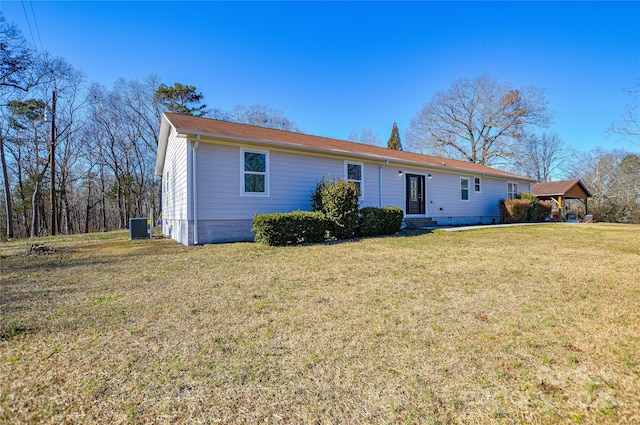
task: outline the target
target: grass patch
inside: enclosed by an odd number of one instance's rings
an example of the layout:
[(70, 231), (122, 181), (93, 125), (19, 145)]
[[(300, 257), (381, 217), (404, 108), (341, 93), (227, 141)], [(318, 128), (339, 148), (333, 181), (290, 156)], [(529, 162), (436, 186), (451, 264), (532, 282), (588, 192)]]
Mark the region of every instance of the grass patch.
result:
[(350, 423), (640, 423), (640, 283), (640, 227), (602, 224), (585, 225), (560, 224), (456, 232), (408, 232), (399, 237), (372, 238), (329, 244), (289, 247), (272, 247), (251, 243), (185, 247), (168, 240), (128, 242), (126, 232), (44, 238), (37, 241), (57, 249), (48, 255), (25, 255), (33, 241), (1, 243), (0, 346), (0, 422), (5, 423)]

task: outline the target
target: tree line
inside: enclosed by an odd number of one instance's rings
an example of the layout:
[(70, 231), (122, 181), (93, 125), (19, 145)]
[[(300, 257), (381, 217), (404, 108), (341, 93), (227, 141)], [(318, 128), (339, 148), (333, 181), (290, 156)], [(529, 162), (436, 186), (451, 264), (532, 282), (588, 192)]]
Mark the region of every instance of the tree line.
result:
[(141, 80), (117, 80), (111, 88), (95, 83), (88, 83), (82, 73), (62, 58), (34, 51), (15, 24), (8, 23), (0, 13), (0, 159), (2, 170), (0, 229), (2, 237), (31, 237), (61, 233), (77, 233), (123, 229), (132, 217), (147, 216), (150, 210), (160, 211), (161, 183), (154, 174), (157, 141), (162, 111), (169, 111), (197, 116), (204, 116), (266, 127), (295, 131), (299, 130), (296, 124), (277, 109), (263, 105), (237, 106), (228, 111), (207, 108), (203, 101), (204, 96), (193, 86), (176, 83), (171, 86), (164, 84), (157, 75), (151, 74)]
[[(132, 217), (147, 216), (149, 210), (160, 211), (161, 183), (154, 174), (158, 132), (162, 111), (170, 111), (298, 132), (296, 123), (279, 110), (265, 105), (237, 106), (230, 110), (210, 109), (203, 103), (204, 97), (195, 87), (178, 83), (168, 86), (152, 73), (141, 80), (117, 80), (111, 88), (87, 82), (83, 74), (62, 58), (34, 51), (15, 24), (8, 23), (0, 13), (0, 159), (2, 170), (0, 229), (3, 238), (30, 237), (60, 233), (76, 233), (122, 229)], [(640, 156), (622, 151), (595, 151), (581, 155), (582, 160), (553, 132), (539, 132), (552, 122), (543, 90), (532, 87), (514, 88), (489, 76), (454, 81), (448, 91), (438, 92), (415, 117), (406, 133), (406, 146), (402, 145), (397, 124), (393, 125), (387, 146), (394, 149), (402, 149), (460, 159), (503, 168), (544, 181), (559, 175), (581, 178), (594, 195), (594, 208), (602, 208), (601, 220), (639, 221), (640, 194)], [(637, 108), (631, 106), (629, 115), (610, 130), (619, 133), (628, 130), (624, 137), (637, 144)], [(382, 144), (380, 138), (368, 129), (348, 136), (355, 141)]]

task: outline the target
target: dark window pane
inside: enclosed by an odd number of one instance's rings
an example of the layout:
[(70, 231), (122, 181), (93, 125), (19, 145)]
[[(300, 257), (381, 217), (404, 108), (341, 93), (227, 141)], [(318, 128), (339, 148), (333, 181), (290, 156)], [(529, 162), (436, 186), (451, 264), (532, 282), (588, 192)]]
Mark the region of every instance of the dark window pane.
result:
[(469, 180), (467, 179), (461, 179), (461, 199), (464, 200), (469, 200)]
[(266, 156), (265, 154), (249, 152), (244, 152), (244, 171), (261, 172), (266, 172)]
[(361, 180), (362, 173), (361, 170), (361, 165), (357, 164), (348, 164), (348, 171), (347, 176), (348, 180)]
[(265, 193), (265, 176), (263, 175), (249, 174), (245, 174), (245, 193)]

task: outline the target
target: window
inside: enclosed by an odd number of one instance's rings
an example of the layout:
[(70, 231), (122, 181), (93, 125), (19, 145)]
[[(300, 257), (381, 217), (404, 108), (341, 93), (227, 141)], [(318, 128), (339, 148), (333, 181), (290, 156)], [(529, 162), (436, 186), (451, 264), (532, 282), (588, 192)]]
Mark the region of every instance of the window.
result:
[(518, 188), (518, 183), (516, 183), (508, 182), (508, 196), (507, 194), (508, 199), (513, 199), (518, 198), (519, 193)]
[(241, 194), (250, 195), (258, 195), (269, 196), (269, 183), (268, 179), (269, 159), (268, 152), (261, 152), (241, 150), (241, 165), (242, 169), (241, 186)]
[(469, 201), (469, 178), (464, 177), (460, 177), (460, 199), (463, 201)]
[(345, 173), (347, 182), (354, 182), (360, 190), (360, 198), (363, 199), (363, 164), (355, 162), (345, 162)]
[(481, 178), (479, 177), (474, 177), (474, 192), (479, 193), (481, 192)]

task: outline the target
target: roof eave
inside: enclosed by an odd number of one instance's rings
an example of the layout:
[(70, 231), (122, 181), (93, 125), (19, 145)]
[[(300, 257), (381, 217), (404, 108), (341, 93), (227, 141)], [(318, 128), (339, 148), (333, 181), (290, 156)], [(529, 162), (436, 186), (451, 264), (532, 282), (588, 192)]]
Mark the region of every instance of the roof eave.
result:
[(158, 142), (158, 148), (156, 160), (155, 175), (158, 176), (162, 176), (163, 173), (164, 163), (168, 141), (168, 138), (170, 133), (171, 125), (166, 117), (163, 115), (161, 120), (160, 131)]
[(513, 174), (507, 174), (475, 170), (447, 165), (431, 164), (415, 161), (406, 160), (384, 156), (371, 154), (364, 154), (350, 151), (342, 150), (318, 148), (292, 143), (252, 138), (239, 137), (216, 133), (201, 132), (192, 129), (180, 128), (175, 128), (177, 134), (186, 137), (199, 135), (203, 137), (230, 142), (240, 142), (256, 144), (275, 147), (286, 147), (294, 150), (326, 154), (340, 154), (351, 157), (378, 161), (382, 163), (388, 161), (398, 165), (402, 165), (418, 167), (434, 171), (450, 171), (461, 172), (467, 174), (503, 178), (533, 183), (537, 180), (526, 177)]

